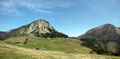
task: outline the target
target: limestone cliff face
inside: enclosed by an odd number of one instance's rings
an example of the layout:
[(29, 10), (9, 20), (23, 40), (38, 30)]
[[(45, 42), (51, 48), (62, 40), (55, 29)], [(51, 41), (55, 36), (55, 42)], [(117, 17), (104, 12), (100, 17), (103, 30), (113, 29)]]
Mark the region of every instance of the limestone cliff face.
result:
[(40, 34), (43, 33), (50, 33), (51, 31), (49, 30), (53, 30), (55, 29), (51, 26), (50, 25), (49, 23), (43, 20), (38, 20), (28, 25), (27, 29), (26, 27), (27, 31), (25, 31), (29, 34), (31, 34), (35, 32), (39, 32)]
[[(30, 36), (40, 36), (38, 37), (42, 36), (46, 36), (47, 38), (46, 33), (48, 36), (48, 32), (50, 34), (51, 33), (57, 33), (61, 34), (59, 32), (55, 31), (55, 29), (46, 21), (42, 19), (38, 20), (32, 23), (21, 27), (13, 30), (8, 31), (4, 36), (6, 37), (10, 37), (23, 36), (27, 36), (25, 35)], [(52, 35), (53, 34), (51, 34), (51, 35)], [(64, 34), (63, 33), (63, 35), (64, 35)]]

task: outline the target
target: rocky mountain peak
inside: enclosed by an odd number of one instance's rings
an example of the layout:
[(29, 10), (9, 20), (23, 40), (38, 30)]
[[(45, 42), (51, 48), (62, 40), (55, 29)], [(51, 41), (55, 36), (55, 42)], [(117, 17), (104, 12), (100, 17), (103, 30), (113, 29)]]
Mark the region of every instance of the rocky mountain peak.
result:
[(40, 19), (33, 22), (34, 23), (38, 24), (42, 23), (46, 23), (50, 24), (48, 22), (43, 19)]
[(46, 21), (42, 19), (38, 19), (40, 20), (37, 20), (27, 25), (19, 27), (19, 28), (8, 31), (4, 36), (5, 37), (10, 37), (23, 36), (27, 36), (25, 35), (30, 36), (44, 37), (67, 37), (67, 35), (57, 32), (49, 23), (49, 22)]
[(42, 19), (40, 19), (28, 25), (28, 28), (29, 32), (34, 31), (36, 31), (40, 33), (49, 33), (51, 29), (52, 30), (53, 30), (55, 29), (51, 26), (50, 25), (48, 22)]

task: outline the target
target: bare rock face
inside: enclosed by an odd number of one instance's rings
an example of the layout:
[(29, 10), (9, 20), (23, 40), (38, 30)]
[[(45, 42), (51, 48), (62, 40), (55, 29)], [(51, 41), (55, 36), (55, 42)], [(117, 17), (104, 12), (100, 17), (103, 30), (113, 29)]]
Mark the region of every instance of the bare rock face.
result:
[(109, 24), (104, 24), (104, 25), (94, 28), (88, 31), (83, 35), (82, 35), (77, 38), (85, 42), (82, 44), (92, 49), (96, 52), (100, 54), (109, 54), (120, 55), (120, 47), (119, 49), (120, 41), (120, 29), (119, 28), (114, 26), (115, 25)]
[(26, 32), (29, 34), (31, 34), (35, 32), (39, 32), (40, 34), (43, 33), (43, 34), (46, 33), (50, 33), (51, 31), (49, 30), (54, 30), (54, 28), (52, 26), (51, 27), (49, 23), (43, 20), (38, 20), (34, 22), (30, 24), (29, 24)]
[[(49, 36), (53, 34), (49, 34), (51, 33), (57, 33), (61, 34), (63, 33), (60, 33), (56, 31), (55, 30), (48, 22), (42, 19), (39, 20), (38, 20), (32, 23), (21, 27), (10, 31), (5, 34), (4, 36), (6, 37), (10, 37), (23, 36), (36, 36), (40, 37), (45, 36), (47, 37), (48, 34)], [(47, 34), (47, 35), (46, 36), (46, 34)], [(63, 34), (63, 35), (64, 35), (65, 34)], [(58, 37), (59, 37), (59, 36), (58, 35)]]

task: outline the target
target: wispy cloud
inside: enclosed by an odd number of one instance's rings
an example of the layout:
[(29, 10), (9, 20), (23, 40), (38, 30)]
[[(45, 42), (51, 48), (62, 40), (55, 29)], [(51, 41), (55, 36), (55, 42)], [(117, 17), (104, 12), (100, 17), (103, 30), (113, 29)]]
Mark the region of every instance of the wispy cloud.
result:
[(92, 9), (94, 11), (101, 13), (105, 15), (105, 14), (109, 14), (109, 13), (113, 12), (113, 8), (115, 10), (117, 10), (115, 7), (119, 5), (120, 5), (120, 0), (79, 0), (80, 2), (84, 4), (88, 7)]
[(14, 14), (19, 15), (19, 13), (15, 6), (12, 4), (14, 3), (8, 0), (4, 1), (5, 0), (0, 0), (0, 13), (3, 14), (11, 13)]
[(19, 8), (23, 8), (21, 7), (27, 8), (33, 11), (43, 13), (53, 13), (53, 11), (49, 9), (55, 8), (59, 8), (57, 7), (62, 8), (67, 7), (71, 5), (71, 3), (67, 0), (0, 0), (0, 14), (2, 14), (6, 13), (20, 15)]

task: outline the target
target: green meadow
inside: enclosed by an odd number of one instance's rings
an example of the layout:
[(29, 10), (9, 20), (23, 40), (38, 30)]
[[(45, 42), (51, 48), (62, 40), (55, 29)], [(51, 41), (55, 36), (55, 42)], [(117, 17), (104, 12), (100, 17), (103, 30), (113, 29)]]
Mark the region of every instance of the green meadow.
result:
[[(114, 56), (100, 55), (93, 53), (95, 54), (91, 54), (90, 51), (92, 50), (83, 46), (81, 46), (82, 41), (76, 39), (62, 38), (44, 38), (25, 36), (21, 36), (19, 37), (15, 37), (7, 39), (3, 41), (0, 41), (0, 59), (120, 59), (120, 57)], [(26, 44), (23, 44), (27, 38), (28, 40)], [(40, 48), (40, 50), (36, 50), (36, 48)], [(42, 50), (42, 48), (45, 48), (45, 50)], [(20, 42), (16, 44), (15, 42)]]

